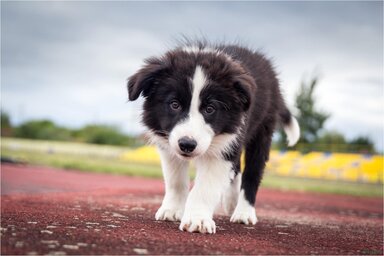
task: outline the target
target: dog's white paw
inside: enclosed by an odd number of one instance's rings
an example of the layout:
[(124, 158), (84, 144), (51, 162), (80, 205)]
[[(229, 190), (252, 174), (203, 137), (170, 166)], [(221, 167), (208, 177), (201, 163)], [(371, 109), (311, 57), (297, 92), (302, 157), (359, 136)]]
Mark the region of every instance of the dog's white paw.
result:
[(183, 213), (184, 212), (180, 209), (175, 208), (171, 207), (161, 206), (158, 210), (155, 215), (155, 219), (158, 220), (176, 221), (180, 221), (182, 217)]
[(251, 206), (247, 207), (236, 207), (236, 208), (232, 216), (231, 217), (230, 221), (236, 223), (243, 223), (247, 225), (251, 224), (254, 225), (256, 224), (258, 220), (256, 214), (255, 208)]
[(179, 229), (183, 231), (194, 232), (207, 233), (212, 234), (216, 233), (216, 227), (215, 223), (211, 217), (207, 216), (200, 215), (196, 215), (192, 216), (190, 215), (188, 216), (183, 216)]

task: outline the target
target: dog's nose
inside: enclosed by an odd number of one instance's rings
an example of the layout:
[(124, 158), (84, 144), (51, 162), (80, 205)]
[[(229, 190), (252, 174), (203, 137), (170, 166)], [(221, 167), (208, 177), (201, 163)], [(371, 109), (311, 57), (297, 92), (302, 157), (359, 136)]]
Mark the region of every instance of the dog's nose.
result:
[(182, 137), (182, 138), (178, 140), (178, 142), (180, 150), (184, 152), (185, 153), (189, 153), (193, 152), (197, 145), (197, 142), (193, 139), (186, 137)]

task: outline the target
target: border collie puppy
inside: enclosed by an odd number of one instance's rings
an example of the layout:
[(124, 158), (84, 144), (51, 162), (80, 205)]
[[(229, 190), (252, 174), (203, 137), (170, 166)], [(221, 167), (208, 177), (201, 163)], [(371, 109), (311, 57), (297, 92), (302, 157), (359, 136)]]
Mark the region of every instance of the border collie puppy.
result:
[[(146, 59), (144, 66), (129, 78), (128, 85), (129, 100), (134, 101), (141, 95), (145, 98), (143, 109), (142, 121), (148, 130), (150, 141), (157, 146), (161, 159), (165, 185), (165, 195), (161, 206), (155, 216), (156, 220), (181, 221), (179, 229), (191, 232), (216, 233), (216, 228), (213, 216), (215, 208), (221, 201), (226, 212), (231, 215), (230, 222), (256, 225), (255, 199), (265, 165), (268, 160), (272, 137), (276, 124), (281, 123), (287, 135), (289, 147), (293, 145), (299, 140), (300, 129), (296, 120), (287, 109), (279, 89), (279, 83), (270, 62), (261, 54), (237, 45), (212, 45), (201, 42), (185, 44), (160, 56)], [(196, 169), (196, 176), (193, 188), (189, 191), (188, 161), (193, 159)], [(245, 150), (245, 164), (243, 173), (240, 172), (240, 159), (242, 150)]]

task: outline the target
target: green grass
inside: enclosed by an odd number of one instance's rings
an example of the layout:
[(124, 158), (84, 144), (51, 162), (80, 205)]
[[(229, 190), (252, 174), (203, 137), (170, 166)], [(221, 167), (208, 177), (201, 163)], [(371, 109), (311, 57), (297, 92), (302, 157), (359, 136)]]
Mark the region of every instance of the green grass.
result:
[[(40, 141), (2, 138), (1, 149), (1, 157), (8, 157), (34, 165), (49, 166), (59, 168), (95, 172), (147, 177), (158, 178), (162, 178), (161, 168), (157, 165), (127, 162), (120, 159), (120, 154), (130, 149), (125, 147), (93, 145), (78, 143)], [(262, 187), (273, 188), (283, 190), (308, 191), (320, 193), (345, 194), (349, 195), (373, 197), (383, 197), (383, 188), (382, 184), (372, 184), (354, 183), (335, 181), (329, 181), (269, 175), (267, 170), (262, 183)], [(192, 178), (195, 172), (191, 172)]]
[(72, 155), (66, 154), (50, 153), (34, 152), (22, 150), (14, 151), (6, 150), (2, 150), (2, 155), (23, 162), (34, 165), (56, 167), (56, 168), (69, 169), (84, 171), (119, 174), (132, 176), (155, 177), (161, 177), (161, 167), (154, 165), (147, 165), (134, 163), (124, 162), (116, 158), (107, 158), (91, 156)]
[(155, 177), (161, 177), (162, 174), (160, 166), (147, 164), (132, 163), (124, 161), (120, 159), (120, 154), (131, 149), (118, 146), (103, 146), (80, 143), (60, 142), (42, 141), (18, 139), (2, 138), (1, 153), (2, 157), (7, 157), (34, 165), (48, 166), (66, 169), (72, 169), (84, 171), (119, 174), (132, 176)]
[(350, 182), (339, 181), (319, 180), (306, 178), (290, 177), (285, 177), (273, 175), (269, 175), (268, 175), (267, 171), (262, 183), (262, 187), (275, 188), (281, 190), (307, 191), (319, 193), (340, 194), (345, 195), (349, 195), (371, 197), (383, 197), (383, 185), (381, 184), (354, 183)]

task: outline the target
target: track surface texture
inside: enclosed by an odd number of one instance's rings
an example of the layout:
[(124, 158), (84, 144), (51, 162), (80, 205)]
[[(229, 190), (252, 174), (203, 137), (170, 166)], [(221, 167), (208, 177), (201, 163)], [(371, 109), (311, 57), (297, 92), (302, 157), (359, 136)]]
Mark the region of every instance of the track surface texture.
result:
[(256, 206), (259, 222), (254, 226), (230, 223), (228, 216), (216, 215), (217, 234), (212, 235), (178, 231), (178, 223), (174, 222), (154, 221), (154, 215), (162, 200), (163, 184), (161, 180), (138, 178), (60, 170), (42, 167), (20, 166), (3, 164), (1, 173), (1, 254), (62, 254), (174, 254), (318, 254), (383, 254), (383, 198), (370, 198), (281, 191), (261, 188)]

